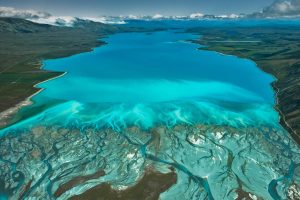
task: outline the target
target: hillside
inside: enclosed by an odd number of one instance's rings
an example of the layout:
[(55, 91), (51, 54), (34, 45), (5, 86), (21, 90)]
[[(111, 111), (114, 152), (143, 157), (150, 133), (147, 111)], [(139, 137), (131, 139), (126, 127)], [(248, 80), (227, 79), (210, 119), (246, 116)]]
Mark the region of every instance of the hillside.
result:
[(201, 39), (195, 42), (205, 45), (205, 49), (216, 51), (231, 55), (235, 55), (244, 58), (250, 59), (256, 62), (258, 66), (264, 71), (271, 74), (278, 79), (273, 83), (273, 87), (276, 92), (277, 101), (276, 103), (276, 107), (281, 117), (281, 124), (287, 129), (298, 144), (300, 144), (300, 61), (300, 28), (296, 26), (266, 26), (264, 27), (231, 27), (230, 29), (226, 28), (195, 28), (188, 31), (202, 35)]
[(68, 56), (82, 52), (90, 51), (94, 47), (105, 44), (98, 39), (105, 35), (121, 31), (126, 31), (114, 26), (95, 22), (80, 20), (75, 24), (73, 28), (69, 27), (61, 27), (34, 23), (23, 19), (7, 18), (0, 18), (0, 82), (0, 113), (21, 102), (39, 90), (33, 87), (35, 84), (61, 74), (60, 72), (52, 72), (41, 70), (41, 61), (44, 59), (50, 59)]

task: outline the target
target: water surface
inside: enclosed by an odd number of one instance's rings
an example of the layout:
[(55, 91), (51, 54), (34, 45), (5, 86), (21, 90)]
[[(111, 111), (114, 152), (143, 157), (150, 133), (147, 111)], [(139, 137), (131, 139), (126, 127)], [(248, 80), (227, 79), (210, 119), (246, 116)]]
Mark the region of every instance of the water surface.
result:
[[(16, 192), (22, 183), (27, 183), (34, 177), (30, 190), (26, 191), (25, 197), (33, 197), (38, 194), (50, 199), (60, 186), (75, 177), (90, 174), (100, 169), (105, 171), (105, 175), (88, 182), (80, 183), (59, 198), (67, 198), (80, 193), (101, 183), (108, 183), (115, 189), (125, 189), (138, 182), (148, 168), (152, 168), (162, 173), (167, 173), (172, 166), (177, 174), (177, 183), (161, 195), (161, 199), (232, 199), (246, 196), (255, 198), (272, 199), (285, 198), (290, 187), (294, 184), (298, 184), (297, 174), (299, 157), (299, 150), (296, 145), (278, 123), (279, 115), (274, 109), (274, 93), (270, 85), (274, 78), (260, 70), (252, 61), (209, 51), (198, 50), (199, 46), (187, 41), (198, 37), (179, 30), (168, 30), (160, 32), (115, 34), (104, 39), (108, 44), (95, 49), (91, 52), (64, 58), (44, 61), (43, 69), (66, 72), (64, 76), (37, 85), (43, 90), (31, 99), (36, 102), (22, 111), (29, 112), (36, 107), (44, 109), (32, 116), (3, 130), (0, 134), (7, 133), (2, 142), (5, 150), (12, 144), (19, 150), (7, 158), (7, 154), (3, 153), (4, 160), (11, 160), (3, 163), (9, 167), (3, 173), (19, 172), (21, 179), (11, 178), (16, 184)], [(16, 198), (19, 192), (9, 194)], [(20, 155), (25, 151), (35, 153)], [(21, 157), (22, 161), (12, 164)]]
[[(269, 75), (262, 72), (252, 61), (231, 56), (227, 56), (214, 52), (198, 50), (199, 46), (186, 41), (197, 37), (190, 34), (171, 31), (149, 33), (130, 33), (113, 35), (105, 39), (108, 45), (96, 49), (90, 53), (85, 53), (61, 59), (49, 60), (44, 62), (44, 69), (68, 72), (64, 76), (38, 85), (43, 91), (32, 99), (39, 104), (46, 104), (50, 101), (56, 100), (67, 102), (70, 108), (77, 109), (70, 111), (77, 120), (97, 123), (97, 119), (101, 121), (102, 126), (106, 121), (110, 124), (112, 119), (118, 122), (114, 128), (124, 127), (129, 125), (138, 125), (148, 128), (156, 124), (169, 124), (170, 117), (173, 124), (180, 121), (193, 123), (198, 122), (205, 123), (251, 125), (259, 123), (270, 124), (276, 124), (278, 116), (274, 111), (272, 107), (274, 103), (274, 93), (271, 88), (270, 84), (274, 79)], [(209, 114), (216, 117), (206, 118)]]

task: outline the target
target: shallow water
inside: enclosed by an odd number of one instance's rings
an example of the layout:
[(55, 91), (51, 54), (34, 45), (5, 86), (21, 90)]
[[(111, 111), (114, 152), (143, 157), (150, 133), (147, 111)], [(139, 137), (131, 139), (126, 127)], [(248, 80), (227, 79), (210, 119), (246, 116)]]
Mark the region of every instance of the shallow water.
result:
[[(261, 72), (251, 61), (230, 56), (224, 56), (214, 52), (202, 51), (196, 51), (199, 46), (195, 44), (185, 42), (185, 40), (198, 38), (190, 34), (178, 33), (170, 31), (165, 31), (148, 34), (142, 33), (131, 33), (114, 35), (105, 40), (109, 44), (101, 48), (96, 48), (93, 52), (78, 55), (63, 59), (49, 60), (44, 63), (44, 69), (69, 72), (62, 78), (56, 80), (43, 83), (38, 86), (47, 90), (34, 98), (44, 96), (52, 98), (68, 100), (76, 100), (80, 102), (95, 102), (99, 103), (106, 102), (127, 102), (132, 103), (157, 102), (187, 99), (185, 98), (209, 97), (225, 100), (254, 102), (261, 101), (269, 103), (273, 103), (273, 92), (268, 84), (274, 79), (266, 74)], [(234, 98), (228, 98), (222, 93), (232, 93)], [(62, 85), (63, 83), (64, 87), (58, 87)]]
[[(49, 60), (44, 62), (44, 69), (68, 72), (63, 77), (42, 83), (37, 87), (45, 89), (33, 98), (37, 106), (54, 100), (66, 102), (59, 106), (65, 110), (66, 114), (65, 119), (72, 117), (79, 121), (97, 123), (99, 120), (101, 125), (110, 124), (115, 124), (115, 129), (125, 127), (129, 125), (136, 125), (148, 128), (158, 124), (173, 125), (179, 122), (194, 123), (198, 122), (202, 123), (242, 125), (270, 124), (277, 125), (278, 114), (272, 108), (274, 101), (274, 94), (269, 83), (274, 79), (260, 70), (251, 61), (231, 56), (226, 56), (213, 52), (198, 50), (199, 46), (185, 41), (189, 39), (193, 39), (197, 37), (190, 34), (165, 31), (148, 34), (142, 33), (134, 33), (118, 34), (105, 39), (108, 45), (96, 49), (90, 53), (85, 53), (62, 59)], [(53, 108), (46, 112), (51, 112), (56, 109)], [(60, 111), (57, 115), (64, 115)]]
[[(3, 180), (11, 182), (10, 189), (1, 189), (13, 197), (17, 196), (52, 198), (59, 186), (75, 177), (90, 174), (100, 169), (105, 171), (105, 176), (96, 178), (91, 181), (80, 183), (63, 194), (62, 199), (81, 193), (94, 186), (104, 182), (111, 184), (113, 188), (126, 188), (138, 182), (149, 166), (162, 173), (170, 171), (169, 167), (173, 167), (177, 174), (177, 183), (160, 195), (161, 199), (232, 199), (243, 195), (267, 199), (275, 199), (286, 198), (291, 187), (299, 184), (299, 149), (278, 123), (278, 114), (274, 109), (274, 92), (269, 84), (275, 79), (256, 67), (252, 61), (202, 50), (196, 50), (199, 46), (186, 41), (198, 38), (190, 34), (172, 31), (161, 32), (116, 34), (105, 39), (108, 44), (93, 51), (65, 58), (45, 61), (43, 69), (68, 72), (64, 76), (39, 84), (44, 90), (32, 98), (35, 104), (26, 108), (21, 112), (28, 112), (32, 109), (43, 106), (47, 108), (32, 116), (1, 131), (2, 137), (0, 157), (1, 177), (8, 174)], [(29, 189), (22, 193), (19, 188), (32, 180)], [(6, 152), (9, 148), (16, 149), (12, 152)], [(60, 102), (53, 105), (49, 102)], [(19, 178), (12, 177), (17, 173)]]

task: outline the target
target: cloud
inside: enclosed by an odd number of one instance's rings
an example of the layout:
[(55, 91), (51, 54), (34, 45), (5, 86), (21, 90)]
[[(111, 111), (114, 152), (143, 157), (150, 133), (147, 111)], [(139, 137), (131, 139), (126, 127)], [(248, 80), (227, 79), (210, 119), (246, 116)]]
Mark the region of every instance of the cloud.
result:
[[(70, 16), (56, 16), (49, 14), (51, 13), (37, 11), (33, 10), (25, 10), (17, 9), (10, 7), (0, 7), (0, 17), (7, 17), (20, 18), (32, 21), (37, 23), (54, 25), (59, 26), (69, 26), (69, 27), (73, 26), (76, 21), (78, 21), (79, 18), (74, 17)], [(80, 19), (87, 20), (97, 22), (99, 22), (109, 24), (122, 24), (126, 22), (110, 17), (95, 17), (93, 18), (82, 18)]]
[(88, 17), (83, 17), (79, 18), (70, 16), (56, 16), (49, 14), (51, 13), (37, 11), (33, 10), (25, 10), (17, 9), (9, 7), (0, 7), (0, 17), (10, 17), (26, 19), (37, 23), (54, 25), (59, 26), (68, 26), (70, 27), (75, 25), (77, 21), (82, 20), (86, 20), (95, 22), (99, 22), (107, 24), (125, 24), (127, 20), (166, 20), (170, 19), (177, 20), (186, 20), (219, 19), (228, 19), (239, 18), (242, 16), (233, 14), (229, 15), (222, 15), (218, 16), (214, 15), (205, 15), (201, 13), (193, 13), (189, 15), (185, 16), (165, 16), (160, 14), (156, 14), (152, 16), (140, 15), (117, 16), (110, 16)]
[[(127, 20), (143, 20), (147, 21), (156, 20), (197, 20), (216, 19), (235, 19), (242, 18), (245, 16), (243, 15), (232, 14), (226, 15), (210, 15), (199, 13), (193, 13), (189, 15), (173, 16), (165, 16), (160, 14), (156, 14), (152, 16), (144, 15), (136, 15), (120, 16), (119, 19), (124, 21), (125, 23), (126, 21)], [(113, 18), (117, 18), (119, 17), (115, 17)]]
[(164, 18), (164, 16), (160, 14), (155, 14), (155, 15), (151, 17), (154, 19), (160, 19)]
[(192, 15), (191, 13), (189, 17), (192, 19), (199, 18), (201, 18), (205, 15), (201, 13), (192, 13)]
[(42, 12), (33, 10), (21, 10), (9, 7), (0, 7), (0, 16), (3, 17), (11, 17), (27, 19), (32, 19), (47, 18), (51, 16), (52, 15), (46, 12)]
[(255, 13), (249, 16), (256, 17), (270, 18), (283, 17), (293, 17), (300, 16), (300, 0), (277, 0), (269, 6), (263, 9), (261, 12)]
[(54, 16), (49, 13), (33, 10), (27, 10), (17, 9), (10, 7), (0, 7), (0, 17), (7, 17), (20, 18), (32, 21), (38, 23), (55, 25), (62, 26), (72, 26), (73, 22), (76, 21), (76, 18), (68, 16)]
[(220, 15), (216, 16), (216, 18), (227, 19), (234, 19), (241, 18), (241, 16), (236, 14), (230, 14), (228, 15)]
[(66, 26), (71, 27), (77, 19), (75, 17), (67, 16), (58, 16), (60, 17), (54, 16), (48, 16), (50, 17), (33, 19), (27, 19), (29, 20), (37, 23), (46, 24), (54, 25), (59, 26)]
[(263, 13), (272, 16), (285, 16), (296, 15), (300, 15), (300, 0), (278, 0), (276, 1), (268, 7), (263, 10)]
[(118, 17), (104, 16), (100, 16), (102, 17), (83, 17), (82, 19), (91, 21), (103, 23), (108, 24), (124, 24), (126, 23), (122, 18)]

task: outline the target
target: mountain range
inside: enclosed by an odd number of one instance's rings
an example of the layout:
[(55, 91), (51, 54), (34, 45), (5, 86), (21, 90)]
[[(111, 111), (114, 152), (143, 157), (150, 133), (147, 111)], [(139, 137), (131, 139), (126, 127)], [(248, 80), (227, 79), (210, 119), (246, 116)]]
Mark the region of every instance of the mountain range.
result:
[(174, 20), (198, 20), (221, 19), (239, 19), (243, 18), (250, 19), (257, 18), (261, 19), (270, 18), (300, 18), (300, 0), (277, 0), (269, 6), (266, 7), (261, 11), (248, 14), (228, 14), (224, 15), (206, 14), (199, 12), (188, 15), (180, 16), (166, 16), (158, 14), (152, 16), (148, 15), (138, 15), (116, 16), (108, 16), (86, 17), (62, 16), (55, 16), (49, 13), (33, 10), (27, 10), (17, 9), (10, 7), (0, 7), (0, 17), (8, 17), (26, 19), (37, 23), (54, 25), (59, 26), (66, 26), (70, 27), (75, 25), (84, 21), (89, 21), (98, 22), (106, 24), (125, 24), (127, 20), (167, 20), (165, 19)]

